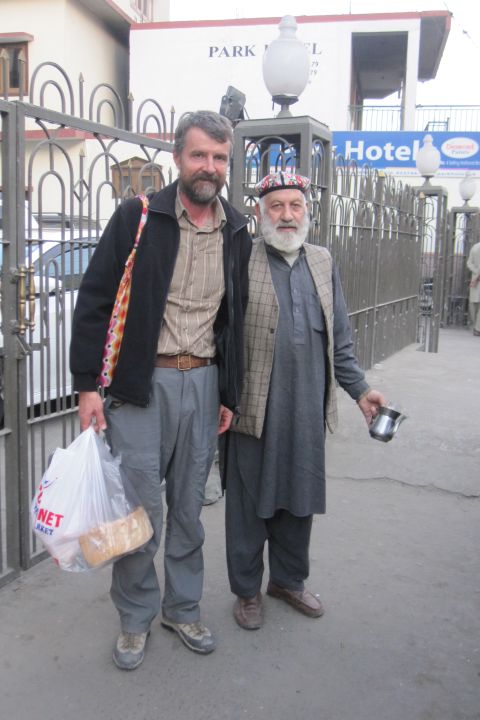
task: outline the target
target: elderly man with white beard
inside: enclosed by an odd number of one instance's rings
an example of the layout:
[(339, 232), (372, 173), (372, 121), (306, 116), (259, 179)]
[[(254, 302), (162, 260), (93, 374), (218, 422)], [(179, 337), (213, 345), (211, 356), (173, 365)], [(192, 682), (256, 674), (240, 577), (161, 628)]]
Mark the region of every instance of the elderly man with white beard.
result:
[(383, 395), (369, 387), (354, 355), (347, 311), (337, 270), (326, 248), (305, 243), (310, 223), (306, 195), (310, 185), (309, 179), (297, 174), (279, 172), (265, 177), (255, 186), (260, 199), (256, 209), (262, 236), (254, 241), (249, 268), (249, 300), (245, 320), (245, 375), (238, 422), (233, 424), (225, 441), (224, 458), (224, 479), (226, 486), (226, 534), (228, 571), (231, 590), (237, 596), (233, 610), (235, 621), (246, 630), (259, 629), (263, 622), (262, 582), (264, 544), (268, 543), (269, 577), (266, 594), (284, 601), (308, 617), (319, 618), (325, 610), (318, 596), (307, 590), (304, 583), (309, 574), (309, 548), (313, 514), (325, 513), (325, 427), (333, 432), (336, 422), (336, 382), (356, 401), (368, 425), (385, 401)]

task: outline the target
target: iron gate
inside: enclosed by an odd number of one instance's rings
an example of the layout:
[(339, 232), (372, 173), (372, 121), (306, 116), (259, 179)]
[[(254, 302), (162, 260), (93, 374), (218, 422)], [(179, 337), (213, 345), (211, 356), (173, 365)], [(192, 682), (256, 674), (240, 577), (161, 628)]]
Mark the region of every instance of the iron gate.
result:
[(326, 246), (338, 264), (344, 290), (357, 356), (363, 368), (367, 369), (409, 344), (415, 342), (417, 330), (418, 300), (422, 246), (421, 238), (422, 202), (414, 189), (367, 166), (360, 166), (339, 156), (331, 160), (331, 133), (327, 127), (307, 117), (241, 121), (235, 131), (232, 198), (236, 207), (250, 217), (250, 231), (255, 235), (258, 231), (253, 209), (256, 203), (254, 186), (267, 171), (281, 169), (308, 175), (312, 181), (309, 194), (311, 220), (309, 242)]
[[(29, 103), (0, 101), (2, 174), (1, 299), (2, 327), (1, 355), (4, 410), (0, 432), (0, 585), (45, 555), (30, 532), (29, 513), (31, 499), (52, 451), (69, 443), (79, 431), (68, 365), (68, 352), (71, 321), (78, 285), (106, 221), (122, 197), (151, 189), (157, 190), (171, 179), (171, 160), (174, 119), (172, 111), (169, 127), (161, 107), (152, 99), (139, 104), (134, 131), (124, 129), (126, 116), (132, 117), (132, 106), (127, 113), (115, 91), (107, 85), (97, 86), (86, 103), (82, 81), (79, 85), (76, 117), (73, 87), (64, 71), (55, 63), (44, 63), (31, 75)], [(311, 161), (315, 190), (312, 202), (312, 240), (327, 245), (339, 264), (359, 358), (365, 369), (415, 340), (420, 264), (420, 241), (418, 199), (412, 190), (374, 172), (337, 159), (332, 167), (328, 160), (328, 132), (314, 138), (312, 158), (308, 142), (299, 157), (301, 167)], [(251, 184), (251, 166), (242, 159), (234, 172), (230, 196), (240, 195), (239, 208), (249, 213), (251, 201), (243, 200)], [(46, 109), (43, 100), (48, 90), (54, 92), (61, 110)], [(296, 163), (294, 151), (282, 151), (281, 162)], [(42, 71), (48, 73), (45, 83), (39, 82)]]
[(444, 309), (444, 321), (446, 325), (467, 326), (469, 322), (469, 283), (471, 274), (467, 267), (467, 261), (471, 248), (480, 238), (480, 211), (478, 207), (471, 207), (466, 202), (464, 206), (451, 208), (449, 216), (448, 241), (446, 263), (446, 289)]
[[(124, 130), (126, 113), (118, 95), (109, 85), (95, 87), (88, 102), (84, 102), (82, 84), (78, 101), (81, 117), (76, 116), (72, 85), (63, 70), (54, 63), (42, 63), (30, 79), (30, 101), (0, 102), (2, 175), (1, 212), (1, 316), (2, 320), (1, 373), (3, 411), (0, 435), (0, 585), (45, 555), (30, 530), (29, 515), (30, 501), (51, 453), (57, 446), (65, 446), (79, 433), (68, 360), (71, 321), (78, 285), (106, 221), (122, 197), (163, 187), (171, 175), (172, 144), (164, 113), (155, 101), (140, 104), (136, 119), (136, 132)], [(43, 99), (47, 90), (53, 88), (61, 111), (44, 108)], [(40, 82), (41, 72), (49, 73), (44, 83)], [(88, 107), (88, 117), (83, 117), (83, 107)]]
[(351, 324), (356, 354), (362, 367), (367, 369), (415, 341), (417, 324), (421, 248), (420, 227), (421, 217), (418, 197), (412, 188), (391, 177), (365, 166), (361, 167), (338, 156), (334, 162), (330, 222), (330, 232), (327, 245), (338, 264)]

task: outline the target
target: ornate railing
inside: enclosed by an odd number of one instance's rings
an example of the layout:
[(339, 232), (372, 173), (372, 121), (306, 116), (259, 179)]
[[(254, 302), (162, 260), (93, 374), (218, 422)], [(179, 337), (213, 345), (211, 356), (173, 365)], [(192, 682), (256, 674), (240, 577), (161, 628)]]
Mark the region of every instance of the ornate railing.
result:
[(372, 131), (399, 131), (404, 130), (427, 131), (450, 131), (457, 132), (480, 131), (480, 106), (474, 105), (465, 106), (443, 105), (416, 105), (414, 127), (405, 127), (403, 106), (399, 105), (384, 106), (380, 105), (357, 105), (349, 107), (350, 125), (349, 130)]
[(368, 368), (414, 341), (416, 333), (421, 247), (419, 224), (420, 212), (418, 197), (411, 187), (367, 167), (361, 167), (338, 156), (334, 162), (331, 204), (330, 231), (328, 246), (339, 267), (356, 347), (356, 352), (363, 367)]
[[(21, 566), (26, 568), (43, 555), (30, 531), (28, 506), (53, 446), (66, 446), (78, 431), (75, 410), (76, 399), (67, 362), (72, 318), (78, 286), (106, 221), (123, 197), (163, 187), (170, 179), (174, 111), (168, 116), (154, 99), (136, 105), (131, 97), (124, 100), (113, 86), (100, 82), (88, 92), (82, 75), (75, 85), (63, 68), (53, 61), (40, 64), (30, 76), (28, 99), (20, 86), (17, 98), (0, 102), (0, 176), (3, 227), (0, 238), (0, 303), (3, 334), (0, 350), (0, 384), (3, 377), (4, 427), (0, 431), (0, 517), (8, 520), (0, 523), (0, 585)], [(4, 55), (0, 58), (3, 87), (8, 97), (8, 62)], [(58, 218), (57, 229), (50, 224), (51, 217)], [(12, 482), (12, 490), (5, 488), (5, 478)], [(15, 535), (13, 544), (7, 534)]]
[(3, 99), (7, 101), (15, 99), (91, 122), (99, 124), (103, 123), (111, 127), (141, 134), (153, 134), (163, 139), (171, 139), (175, 124), (175, 110), (172, 106), (166, 113), (156, 99), (150, 98), (141, 101), (135, 111), (134, 97), (130, 94), (124, 98), (110, 83), (98, 83), (88, 92), (84, 75), (80, 73), (76, 83), (71, 80), (67, 73), (58, 63), (50, 61), (43, 62), (36, 67), (27, 84), (26, 65), (23, 50), (18, 57), (18, 69), (19, 87), (14, 90), (19, 93), (14, 97), (10, 85), (10, 56), (4, 49), (0, 54), (0, 75)]

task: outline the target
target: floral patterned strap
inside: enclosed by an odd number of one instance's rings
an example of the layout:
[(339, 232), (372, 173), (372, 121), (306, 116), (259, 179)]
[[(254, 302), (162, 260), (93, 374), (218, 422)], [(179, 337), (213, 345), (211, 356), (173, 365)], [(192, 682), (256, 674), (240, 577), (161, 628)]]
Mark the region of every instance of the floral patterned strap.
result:
[(142, 209), (139, 223), (133, 247), (126, 261), (124, 271), (118, 289), (109, 324), (103, 353), (101, 371), (97, 380), (98, 384), (102, 387), (110, 386), (118, 359), (124, 332), (125, 324), (129, 305), (132, 275), (133, 267), (137, 249), (143, 229), (147, 220), (148, 208), (148, 198), (144, 195), (138, 195), (138, 199), (142, 202)]

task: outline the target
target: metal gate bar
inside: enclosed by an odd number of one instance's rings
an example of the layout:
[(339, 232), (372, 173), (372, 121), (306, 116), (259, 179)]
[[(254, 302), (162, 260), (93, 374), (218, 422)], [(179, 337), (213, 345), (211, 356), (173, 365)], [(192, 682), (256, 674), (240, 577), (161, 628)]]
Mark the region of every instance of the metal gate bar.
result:
[(3, 341), (2, 346), (1, 369), (3, 404), (2, 428), (0, 432), (0, 586), (17, 575), (20, 569), (20, 518), (19, 514), (21, 485), (18, 481), (19, 476), (18, 455), (16, 444), (17, 433), (15, 408), (17, 404), (17, 362), (8, 363), (7, 358), (16, 356), (16, 338), (10, 331), (11, 318), (17, 317), (16, 290), (10, 270), (18, 265), (16, 236), (18, 212), (16, 207), (17, 189), (16, 177), (17, 143), (18, 128), (16, 106), (0, 100), (1, 136), (2, 212), (1, 308), (2, 328)]
[[(115, 206), (122, 198), (122, 191), (132, 196), (136, 191), (129, 185), (118, 191), (112, 180), (113, 169), (122, 167), (117, 149), (128, 156), (142, 156), (141, 167), (137, 174), (138, 182), (146, 184), (155, 178), (160, 186), (166, 183), (158, 159), (163, 152), (170, 158), (173, 148), (172, 144), (158, 137), (150, 137), (21, 101), (2, 102), (2, 195), (5, 225), (3, 244), (5, 250), (2, 272), (2, 311), (4, 334), (5, 426), (0, 435), (4, 448), (0, 492), (0, 583), (46, 556), (30, 527), (30, 504), (52, 451), (69, 444), (78, 432), (78, 419), (75, 411), (76, 397), (71, 386), (68, 359), (71, 322), (78, 284), (101, 233), (101, 202)], [(75, 156), (62, 137), (70, 131), (74, 138), (80, 133), (89, 152)], [(47, 211), (59, 210), (61, 224), (55, 233), (46, 222)], [(27, 132), (36, 127), (34, 141), (26, 144)], [(52, 182), (57, 205), (51, 208)], [(80, 227), (73, 227), (77, 209)], [(35, 329), (31, 313), (36, 306)], [(38, 223), (33, 215), (36, 208)]]

